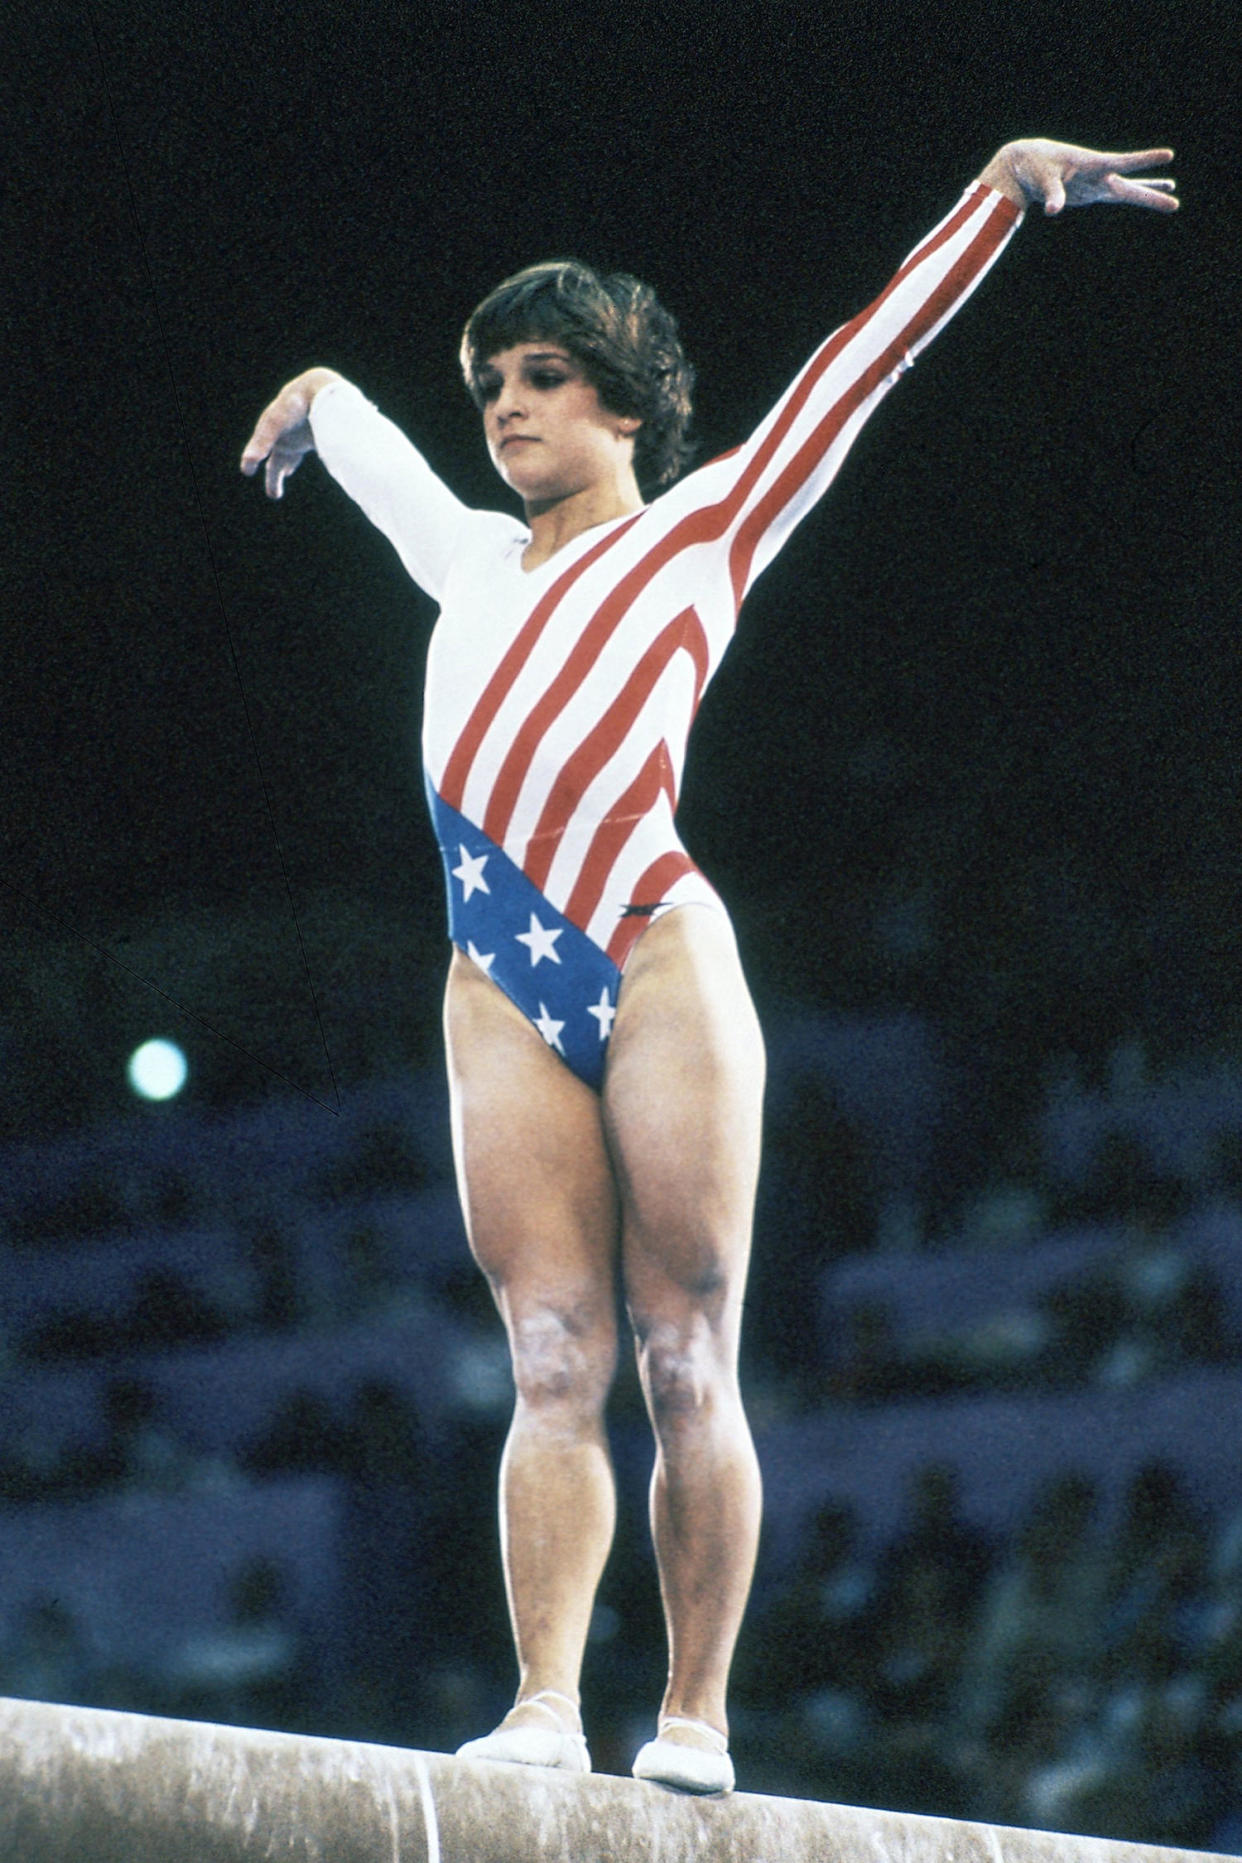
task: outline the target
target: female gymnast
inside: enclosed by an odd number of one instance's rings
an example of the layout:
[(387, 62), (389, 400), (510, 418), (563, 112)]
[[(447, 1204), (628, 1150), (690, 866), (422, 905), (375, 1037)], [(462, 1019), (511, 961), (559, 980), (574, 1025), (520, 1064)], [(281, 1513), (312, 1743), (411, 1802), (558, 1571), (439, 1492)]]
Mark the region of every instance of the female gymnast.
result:
[(315, 367), (291, 380), (262, 414), (240, 462), (275, 497), (311, 450), (393, 543), (410, 574), (441, 605), (427, 664), (423, 748), (427, 793), (445, 868), (452, 944), (444, 1018), (455, 1160), (468, 1237), (506, 1325), (517, 1397), (499, 1476), (504, 1571), (519, 1673), (516, 1703), (496, 1730), (460, 1750), (476, 1758), (589, 1771), (577, 1692), (588, 1623), (614, 1526), (614, 1489), (602, 1414), (617, 1360), (616, 1284), (622, 1288), (656, 1445), (650, 1514), (670, 1653), (656, 1733), (634, 1760), (635, 1776), (696, 1793), (732, 1789), (725, 1687), (756, 1556), (761, 1479), (736, 1380), (739, 1328), (759, 1156), (764, 1050), (725, 908), (682, 849), (672, 822), (688, 733), (702, 691), (729, 645), (743, 594), (829, 484), (866, 417), (997, 259), (1025, 210), (1113, 202), (1173, 212), (1174, 182), (1140, 176), (1172, 151), (1104, 154), (1040, 139), (1006, 144), (870, 307), (829, 337), (744, 446), (680, 478), (692, 378), (671, 320), (645, 285), (568, 262), (536, 266), (497, 287), (468, 320), (461, 361), (497, 472), (523, 503), (526, 521), (461, 505), (404, 437), (334, 370)]

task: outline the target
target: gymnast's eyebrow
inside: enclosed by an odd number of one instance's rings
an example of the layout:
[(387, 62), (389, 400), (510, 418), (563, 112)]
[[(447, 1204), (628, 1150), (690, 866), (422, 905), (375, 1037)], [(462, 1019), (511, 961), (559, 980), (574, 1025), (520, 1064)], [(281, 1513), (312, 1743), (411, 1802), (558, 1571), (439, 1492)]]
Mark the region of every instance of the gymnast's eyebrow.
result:
[[(523, 366), (551, 361), (559, 362), (573, 366), (573, 358), (567, 350), (558, 348), (536, 350), (525, 353), (521, 359)], [(493, 358), (479, 364), (476, 373), (476, 380), (496, 378), (500, 375)]]

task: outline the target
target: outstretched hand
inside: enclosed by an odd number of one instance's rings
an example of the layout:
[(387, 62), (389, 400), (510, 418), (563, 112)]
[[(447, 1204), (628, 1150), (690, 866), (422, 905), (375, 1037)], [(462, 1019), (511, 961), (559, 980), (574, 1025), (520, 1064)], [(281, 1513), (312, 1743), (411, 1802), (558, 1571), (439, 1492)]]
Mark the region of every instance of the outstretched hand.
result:
[(1141, 171), (1170, 161), (1174, 152), (1166, 147), (1126, 153), (1106, 153), (1044, 139), (1028, 139), (1005, 144), (979, 178), (1024, 207), (1041, 203), (1046, 215), (1057, 215), (1063, 208), (1100, 203), (1127, 204), (1172, 214), (1179, 206), (1172, 177), (1147, 177)]
[(286, 385), (262, 413), (241, 457), (240, 469), (247, 476), (252, 476), (265, 462), (265, 489), (270, 499), (282, 498), (284, 485), (307, 453), (314, 451), (315, 444), (309, 421), (310, 405), (320, 388), (339, 378), (333, 370), (317, 368), (305, 372)]

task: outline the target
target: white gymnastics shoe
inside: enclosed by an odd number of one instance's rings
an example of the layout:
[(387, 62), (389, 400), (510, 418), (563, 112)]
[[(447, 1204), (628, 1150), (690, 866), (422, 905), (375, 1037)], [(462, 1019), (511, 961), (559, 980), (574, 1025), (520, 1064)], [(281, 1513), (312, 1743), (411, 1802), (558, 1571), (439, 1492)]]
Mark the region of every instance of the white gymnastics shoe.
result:
[[(728, 1751), (727, 1737), (717, 1729), (700, 1720), (682, 1716), (662, 1716), (657, 1738), (642, 1747), (634, 1760), (632, 1771), (635, 1778), (667, 1786), (684, 1792), (698, 1794), (727, 1794), (734, 1789), (735, 1773)], [(689, 1745), (665, 1738), (666, 1730), (679, 1726), (689, 1728), (710, 1739), (710, 1748)]]
[(502, 1763), (546, 1767), (583, 1774), (591, 1773), (591, 1762), (584, 1735), (580, 1732), (566, 1730), (559, 1714), (545, 1697), (565, 1703), (577, 1718), (577, 1705), (571, 1698), (556, 1690), (546, 1688), (516, 1703), (514, 1707), (534, 1707), (548, 1716), (553, 1725), (547, 1727), (530, 1725), (502, 1726), (487, 1735), (467, 1742), (457, 1750), (457, 1757)]

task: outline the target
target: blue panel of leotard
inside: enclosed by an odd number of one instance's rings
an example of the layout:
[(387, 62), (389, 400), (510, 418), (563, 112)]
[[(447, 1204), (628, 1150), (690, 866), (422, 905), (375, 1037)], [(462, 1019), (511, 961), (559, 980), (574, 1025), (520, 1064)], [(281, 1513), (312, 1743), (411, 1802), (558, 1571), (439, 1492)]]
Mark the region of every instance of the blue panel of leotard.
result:
[(495, 842), (442, 799), (425, 777), (429, 805), (445, 871), (450, 938), (487, 971), (579, 1078), (598, 1091), (602, 1081), (607, 1041), (621, 977), (619, 969), (590, 938), (558, 911)]

